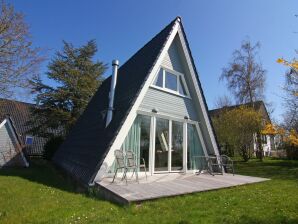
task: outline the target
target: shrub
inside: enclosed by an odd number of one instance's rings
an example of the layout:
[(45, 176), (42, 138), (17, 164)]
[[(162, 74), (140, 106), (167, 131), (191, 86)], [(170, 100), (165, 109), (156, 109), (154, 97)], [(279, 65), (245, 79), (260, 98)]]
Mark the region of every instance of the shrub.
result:
[(285, 144), (285, 148), (288, 160), (289, 159), (298, 159), (298, 146), (296, 146), (292, 144)]
[(44, 153), (43, 155), (44, 159), (49, 160), (51, 160), (57, 150), (64, 140), (65, 139), (61, 136), (56, 136), (51, 138), (47, 141), (47, 142), (44, 147)]

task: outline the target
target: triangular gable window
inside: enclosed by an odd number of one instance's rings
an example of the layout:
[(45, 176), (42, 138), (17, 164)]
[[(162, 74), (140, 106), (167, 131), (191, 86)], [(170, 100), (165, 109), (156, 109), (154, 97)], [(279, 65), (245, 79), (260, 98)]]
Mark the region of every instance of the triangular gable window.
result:
[(160, 69), (157, 76), (156, 77), (154, 83), (155, 86), (163, 87), (163, 71), (164, 70)]
[(172, 93), (174, 93), (183, 96), (189, 96), (189, 94), (185, 83), (186, 83), (184, 79), (183, 74), (178, 72), (161, 67), (158, 72), (153, 83), (153, 87)]
[(181, 76), (179, 78), (180, 85), (179, 86), (179, 93), (182, 95), (187, 95), (184, 85), (184, 83)]

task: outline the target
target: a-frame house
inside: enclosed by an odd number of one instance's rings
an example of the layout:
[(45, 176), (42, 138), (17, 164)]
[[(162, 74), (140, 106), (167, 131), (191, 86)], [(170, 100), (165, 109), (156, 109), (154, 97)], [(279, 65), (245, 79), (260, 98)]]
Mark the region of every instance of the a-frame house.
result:
[(23, 152), (24, 146), (21, 139), (20, 139), (12, 120), (9, 116), (0, 116), (0, 168), (5, 167), (16, 167), (14, 166), (23, 167), (27, 167), (30, 165), (29, 164)]
[(62, 145), (54, 156), (54, 161), (80, 182), (86, 185), (91, 185), (114, 173), (115, 167), (114, 151), (118, 149), (127, 150), (133, 150), (139, 159), (144, 158), (148, 172), (153, 175), (160, 173), (182, 173), (195, 172), (199, 167), (197, 156), (214, 155), (220, 154), (218, 148), (208, 113), (208, 109), (199, 78), (180, 17), (178, 17), (167, 26), (137, 52), (126, 62), (118, 68), (118, 62), (114, 63), (114, 75), (107, 78), (100, 87)]

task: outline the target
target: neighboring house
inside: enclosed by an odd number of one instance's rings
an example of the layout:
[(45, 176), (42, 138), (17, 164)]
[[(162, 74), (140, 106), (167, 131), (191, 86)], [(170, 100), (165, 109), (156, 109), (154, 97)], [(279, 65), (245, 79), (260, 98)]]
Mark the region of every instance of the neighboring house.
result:
[[(24, 148), (23, 150), (27, 156), (36, 157), (34, 156), (41, 157), (43, 154), (43, 149), (45, 142), (46, 144), (46, 139), (41, 137), (33, 136), (30, 132), (31, 127), (27, 124), (30, 120), (31, 113), (30, 110), (36, 105), (27, 103), (11, 100), (4, 99), (0, 99), (0, 118), (9, 117), (14, 126), (19, 139), (21, 144)], [(0, 138), (0, 143), (5, 140)]]
[[(261, 114), (263, 120), (263, 124), (271, 123), (271, 121), (265, 105), (263, 101), (255, 101), (254, 106), (250, 103), (243, 104), (230, 106), (226, 106), (221, 108), (215, 109), (209, 111), (211, 118), (214, 118), (220, 116), (223, 112), (238, 108), (241, 106), (252, 107), (258, 112)], [(275, 149), (274, 137), (272, 136), (266, 135), (262, 135), (261, 138), (262, 138), (262, 142), (263, 152), (265, 156), (270, 156), (271, 152), (271, 151)], [(257, 148), (256, 139), (257, 138), (253, 137), (254, 139), (253, 148), (254, 146), (254, 150), (256, 153)]]
[(28, 161), (27, 160), (24, 155), (23, 150), (24, 149), (22, 141), (21, 141), (17, 132), (10, 117), (0, 117), (0, 169), (1, 167), (12, 166), (21, 166), (28, 167), (29, 165)]
[(196, 156), (219, 155), (218, 148), (209, 117), (207, 105), (182, 24), (180, 18), (178, 17), (159, 33), (138, 51), (118, 69), (118, 61), (113, 61), (113, 75), (106, 79), (95, 94), (62, 145), (54, 156), (54, 162), (65, 170), (84, 185), (91, 185), (114, 173), (115, 169), (114, 151), (118, 149), (127, 150), (133, 150), (139, 160), (144, 158), (148, 172), (152, 175), (160, 173), (176, 173), (195, 172), (199, 166)]

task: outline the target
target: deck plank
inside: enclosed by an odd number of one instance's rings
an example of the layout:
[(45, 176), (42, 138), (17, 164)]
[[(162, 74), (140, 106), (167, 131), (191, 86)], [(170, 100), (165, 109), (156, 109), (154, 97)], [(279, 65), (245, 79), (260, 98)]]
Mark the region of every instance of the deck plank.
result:
[(147, 181), (144, 177), (140, 177), (139, 184), (134, 180), (129, 180), (127, 185), (124, 180), (123, 182), (118, 179), (115, 183), (111, 183), (111, 178), (105, 178), (100, 182), (96, 183), (109, 191), (105, 192), (113, 192), (113, 194), (125, 199), (128, 202), (133, 202), (156, 199), (159, 198), (179, 195), (225, 188), (243, 185), (246, 184), (256, 183), (265, 181), (269, 179), (239, 175), (234, 176), (230, 174), (218, 175), (212, 176), (208, 174), (202, 174), (198, 175), (192, 174), (162, 174), (160, 175), (154, 175), (150, 177), (149, 176)]

